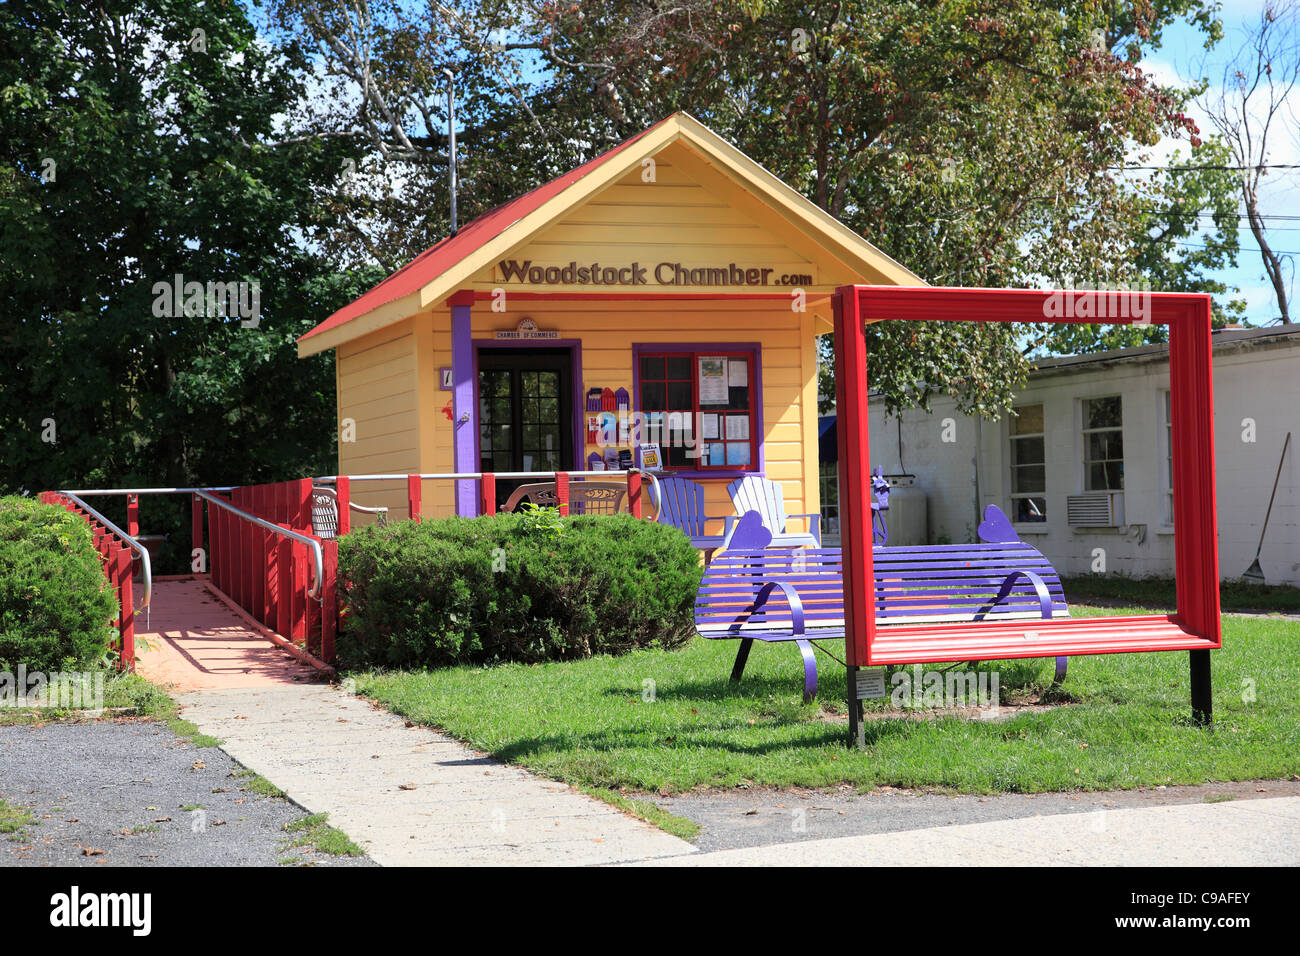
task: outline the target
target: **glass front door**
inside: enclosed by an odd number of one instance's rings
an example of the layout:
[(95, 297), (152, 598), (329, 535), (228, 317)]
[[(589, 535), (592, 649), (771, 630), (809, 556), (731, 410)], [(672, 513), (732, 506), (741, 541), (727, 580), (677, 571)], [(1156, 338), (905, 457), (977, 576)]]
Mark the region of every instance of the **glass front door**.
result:
[[(571, 372), (571, 354), (565, 349), (484, 349), (479, 352), (479, 440), (480, 470), (486, 472), (531, 471), (555, 471), (573, 467), (573, 434)], [(523, 480), (497, 480), (497, 509)]]

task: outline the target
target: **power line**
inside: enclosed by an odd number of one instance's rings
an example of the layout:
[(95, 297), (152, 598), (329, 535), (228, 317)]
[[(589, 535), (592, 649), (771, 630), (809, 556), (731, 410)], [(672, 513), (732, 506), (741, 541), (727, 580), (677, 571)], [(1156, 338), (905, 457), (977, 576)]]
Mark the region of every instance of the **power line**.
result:
[(1101, 167), (1107, 170), (1116, 171), (1231, 171), (1238, 172), (1274, 169), (1289, 170), (1300, 169), (1300, 164), (1260, 164), (1246, 166), (1204, 165), (1157, 166), (1151, 165), (1115, 166)]

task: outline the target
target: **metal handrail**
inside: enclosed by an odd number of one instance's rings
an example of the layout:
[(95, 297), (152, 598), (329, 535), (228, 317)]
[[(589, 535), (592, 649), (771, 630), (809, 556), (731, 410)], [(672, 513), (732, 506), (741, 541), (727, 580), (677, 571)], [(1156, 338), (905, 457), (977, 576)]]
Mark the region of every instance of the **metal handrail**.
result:
[[(478, 472), (428, 473), (380, 474), (346, 476), (351, 481), (383, 480), (388, 481), (406, 480), (413, 475), (423, 480), (473, 480), (480, 479), (486, 474), (492, 474), (494, 478), (513, 480), (517, 479), (554, 477), (561, 472), (554, 471), (530, 472), (504, 472)], [(653, 503), (657, 509), (661, 500), (659, 483), (655, 473), (639, 468), (615, 470), (576, 470), (562, 472), (571, 477), (608, 477), (636, 473), (649, 478), (652, 488)], [(339, 476), (321, 476), (313, 479), (314, 483), (327, 484), (336, 483)]]
[(121, 495), (166, 494), (186, 494), (204, 492), (224, 492), (236, 490), (236, 486), (217, 486), (198, 488), (182, 487), (103, 489), (89, 489), (58, 492), (67, 495), (96, 496)]
[(321, 589), (324, 576), (324, 567), (323, 554), (320, 543), (317, 539), (285, 528), (246, 512), (227, 501), (203, 490), (189, 489), (196, 495), (207, 501), (233, 513), (269, 531), (301, 542), (309, 546), (312, 550), (314, 561), (314, 578), (312, 586), (307, 592), (307, 596), (318, 602), (321, 598)]
[(146, 628), (149, 624), (149, 616), (148, 609), (151, 601), (152, 581), (150, 556), (146, 548), (107, 518), (91, 507), (74, 492), (61, 491), (57, 493), (71, 500), (117, 536), (140, 555), (142, 572), (143, 594), (139, 609), (146, 609)]
[[(354, 501), (349, 501), (350, 510), (368, 514), (382, 515), (386, 516), (389, 510), (388, 506), (376, 506), (370, 507), (359, 504)], [(321, 486), (313, 486), (313, 493), (318, 492), (325, 494), (331, 495), (337, 504), (337, 489)]]

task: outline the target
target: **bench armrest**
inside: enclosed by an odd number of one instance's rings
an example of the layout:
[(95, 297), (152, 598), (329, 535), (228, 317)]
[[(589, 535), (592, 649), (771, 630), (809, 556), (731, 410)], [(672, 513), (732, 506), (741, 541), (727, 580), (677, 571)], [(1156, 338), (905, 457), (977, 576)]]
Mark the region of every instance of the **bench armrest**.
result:
[(985, 614), (1008, 597), (1020, 577), (1026, 578), (1033, 586), (1038, 599), (1043, 619), (1048, 620), (1052, 619), (1053, 613), (1053, 601), (1049, 591), (1042, 577), (1034, 571), (1018, 569), (1010, 572), (1005, 578), (998, 594), (991, 603), (980, 610), (974, 620), (982, 620)]
[(765, 605), (774, 591), (779, 588), (785, 596), (791, 611), (792, 621), (792, 634), (801, 636), (805, 631), (804, 611), (801, 600), (793, 584), (778, 580), (771, 580), (764, 582), (756, 596), (754, 602), (737, 617), (730, 630), (736, 632), (737, 636), (743, 636), (741, 626), (746, 619)]

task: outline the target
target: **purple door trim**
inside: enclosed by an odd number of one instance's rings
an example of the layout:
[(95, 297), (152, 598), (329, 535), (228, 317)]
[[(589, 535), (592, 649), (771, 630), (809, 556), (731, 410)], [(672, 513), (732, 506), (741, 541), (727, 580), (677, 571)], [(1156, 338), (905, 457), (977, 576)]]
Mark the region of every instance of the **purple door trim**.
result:
[[(568, 349), (570, 353), (571, 370), (570, 374), (572, 398), (571, 412), (573, 436), (573, 470), (586, 470), (585, 415), (582, 356), (582, 344), (580, 339), (516, 340), (477, 339), (472, 341), (473, 369), (472, 378), (474, 403), (477, 408), (478, 356), (480, 350), (500, 348), (514, 349), (541, 348)], [(479, 470), (479, 431), (476, 425), (473, 438), (474, 465), (466, 470), (475, 471)]]
[[(453, 410), (453, 438), (455, 470), (459, 472), (478, 472), (477, 445), (478, 441), (476, 364), (472, 344), (470, 304), (455, 304), (451, 306), (452, 316)], [(477, 491), (477, 482), (470, 480), (456, 481), (456, 514), (460, 516), (477, 516), (480, 510)]]

